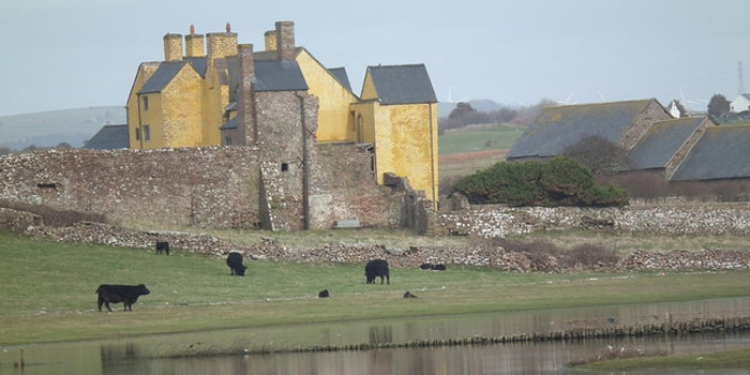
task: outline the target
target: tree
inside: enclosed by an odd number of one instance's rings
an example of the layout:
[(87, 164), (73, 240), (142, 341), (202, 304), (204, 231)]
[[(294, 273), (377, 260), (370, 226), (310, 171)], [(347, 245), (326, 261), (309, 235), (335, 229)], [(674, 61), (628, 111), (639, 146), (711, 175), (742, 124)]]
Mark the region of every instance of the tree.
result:
[(730, 102), (721, 94), (715, 94), (710, 100), (708, 106), (708, 114), (715, 118), (719, 118), (723, 115), (729, 112), (730, 108)]
[(450, 119), (458, 119), (466, 117), (469, 115), (478, 112), (471, 105), (470, 103), (466, 102), (458, 102), (456, 106), (451, 112), (448, 117)]
[(618, 169), (623, 168), (627, 169), (629, 165), (628, 154), (627, 150), (616, 144), (598, 135), (583, 138), (574, 144), (569, 146), (564, 149), (562, 155), (573, 160), (587, 167), (593, 175), (611, 175), (617, 172)]

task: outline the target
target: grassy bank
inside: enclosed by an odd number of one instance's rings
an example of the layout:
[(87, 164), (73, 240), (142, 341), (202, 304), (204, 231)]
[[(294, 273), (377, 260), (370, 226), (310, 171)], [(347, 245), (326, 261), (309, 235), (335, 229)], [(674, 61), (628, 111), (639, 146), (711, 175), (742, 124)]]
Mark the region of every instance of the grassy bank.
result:
[[(292, 264), (268, 261), (247, 261), (249, 268), (245, 278), (229, 276), (229, 269), (221, 258), (177, 253), (169, 257), (154, 255), (153, 251), (105, 246), (34, 241), (0, 232), (0, 281), (3, 286), (0, 297), (0, 345), (92, 339), (145, 334), (334, 321), (552, 308), (747, 296), (750, 272), (689, 273), (575, 274), (519, 274), (451, 265), (448, 272), (427, 272), (415, 269), (392, 269), (390, 285), (365, 285), (362, 264)], [(145, 283), (152, 292), (134, 304), (133, 312), (122, 312), (119, 304), (113, 314), (96, 312), (96, 287), (105, 284), (132, 284)], [(318, 300), (317, 292), (327, 288), (333, 297)], [(419, 296), (417, 300), (405, 300), (401, 297), (407, 290)]]
[(577, 368), (589, 370), (596, 372), (615, 373), (630, 371), (649, 371), (670, 370), (695, 371), (700, 370), (741, 369), (746, 369), (750, 368), (750, 349), (735, 350), (706, 354), (678, 355), (663, 357), (632, 358), (628, 359), (599, 362), (583, 366)]

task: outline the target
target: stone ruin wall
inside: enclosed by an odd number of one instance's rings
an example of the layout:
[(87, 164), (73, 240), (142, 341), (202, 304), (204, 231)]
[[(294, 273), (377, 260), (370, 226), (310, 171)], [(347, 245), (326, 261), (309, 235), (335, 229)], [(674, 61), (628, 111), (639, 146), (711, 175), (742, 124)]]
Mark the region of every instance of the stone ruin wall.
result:
[[(0, 200), (7, 200), (61, 209), (104, 214), (114, 223), (147, 223), (218, 228), (259, 228), (262, 220), (262, 193), (269, 197), (281, 197), (290, 201), (289, 216), (299, 215), (299, 204), (288, 198), (290, 188), (298, 185), (299, 175), (276, 173), (267, 177), (263, 187), (280, 191), (261, 191), (261, 172), (258, 149), (253, 147), (208, 147), (152, 150), (44, 150), (31, 153), (13, 154), (0, 157)], [(311, 228), (332, 228), (337, 220), (358, 219), (363, 227), (393, 227), (402, 223), (402, 194), (396, 194), (389, 188), (376, 185), (371, 170), (371, 154), (358, 145), (324, 146), (320, 156), (315, 155), (310, 176)], [(289, 173), (301, 174), (300, 170), (293, 170)]]
[(502, 238), (507, 236), (542, 231), (564, 230), (580, 228), (606, 229), (620, 232), (674, 235), (701, 234), (719, 235), (724, 234), (750, 235), (750, 205), (743, 204), (709, 205), (662, 207), (590, 208), (561, 207), (557, 208), (531, 207), (511, 208), (499, 206), (479, 206), (458, 211), (440, 212), (438, 216), (438, 223), (434, 230), (434, 234), (476, 236), (482, 238)]
[(173, 225), (191, 225), (207, 227), (244, 227), (259, 222), (257, 185), (258, 173), (255, 151), (251, 148), (214, 148), (103, 151), (97, 150), (47, 150), (30, 153), (12, 154), (0, 158), (0, 199), (47, 206), (60, 209), (104, 214), (114, 222), (156, 222)]

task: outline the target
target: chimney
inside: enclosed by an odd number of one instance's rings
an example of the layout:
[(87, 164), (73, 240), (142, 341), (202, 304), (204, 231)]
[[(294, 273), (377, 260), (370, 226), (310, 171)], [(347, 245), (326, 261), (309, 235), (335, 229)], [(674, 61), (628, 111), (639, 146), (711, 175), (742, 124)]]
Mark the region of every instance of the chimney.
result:
[(269, 30), (271, 31), (267, 31), (264, 33), (265, 45), (265, 51), (276, 51), (277, 49), (277, 39), (275, 30)]
[(294, 25), (293, 21), (278, 21), (276, 24), (277, 48), (279, 60), (294, 60), (296, 56), (295, 44)]
[(185, 57), (204, 57), (204, 35), (200, 34), (195, 34), (195, 30), (194, 25), (190, 24), (190, 34), (185, 36)]
[(233, 56), (237, 55), (237, 34), (232, 32), (225, 32), (223, 33), (207, 33), (207, 40), (208, 45), (207, 50), (207, 55), (212, 59), (223, 58), (229, 56)]
[(182, 61), (182, 34), (176, 34), (168, 33), (163, 37), (164, 43), (164, 51), (165, 55), (164, 60), (167, 61)]
[(238, 124), (240, 135), (244, 145), (250, 145), (256, 142), (256, 134), (254, 106), (254, 89), (253, 85), (254, 77), (254, 67), (253, 44), (242, 44), (238, 46), (239, 61), (240, 79), (238, 83), (238, 94), (237, 98), (239, 123)]

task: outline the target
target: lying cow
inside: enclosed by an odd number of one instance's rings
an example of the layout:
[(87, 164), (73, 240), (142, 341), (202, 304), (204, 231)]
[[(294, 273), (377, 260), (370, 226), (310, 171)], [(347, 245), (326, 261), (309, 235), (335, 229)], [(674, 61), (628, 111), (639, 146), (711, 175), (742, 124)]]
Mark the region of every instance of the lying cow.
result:
[(226, 263), (230, 269), (230, 274), (233, 275), (244, 276), (247, 267), (242, 264), (243, 260), (241, 254), (237, 252), (231, 252), (227, 258)]
[(375, 283), (375, 278), (380, 276), (382, 285), (384, 282), (384, 276), (387, 281), (390, 285), (389, 276), (389, 269), (387, 261), (382, 259), (375, 259), (377, 260), (372, 260), (367, 263), (365, 269), (366, 283), (371, 284)]
[(168, 257), (169, 255), (169, 242), (163, 241), (165, 242), (156, 242), (156, 254), (158, 255), (163, 253), (161, 252), (165, 252)]
[(98, 294), (98, 310), (102, 312), (102, 305), (105, 305), (108, 311), (111, 312), (110, 303), (118, 303), (122, 302), (124, 305), (124, 311), (132, 311), (132, 306), (137, 300), (139, 296), (151, 294), (144, 284), (134, 285), (112, 285), (102, 284), (97, 289), (95, 293)]

